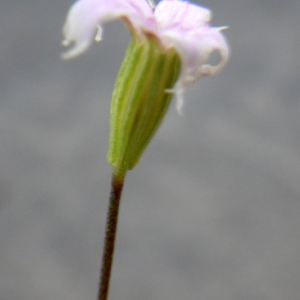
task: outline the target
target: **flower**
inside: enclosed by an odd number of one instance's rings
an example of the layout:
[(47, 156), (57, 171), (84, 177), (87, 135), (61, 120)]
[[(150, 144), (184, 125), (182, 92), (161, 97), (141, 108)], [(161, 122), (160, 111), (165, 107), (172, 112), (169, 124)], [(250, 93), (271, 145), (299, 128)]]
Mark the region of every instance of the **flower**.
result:
[[(161, 44), (166, 49), (175, 48), (179, 55), (181, 60), (181, 73), (174, 87), (165, 92), (175, 93), (178, 99), (177, 106), (179, 112), (183, 102), (183, 95), (184, 87), (189, 83), (194, 82), (204, 76), (217, 74), (225, 65), (228, 59), (229, 53), (229, 47), (221, 31), (224, 27), (211, 27), (209, 23), (211, 18), (211, 14), (209, 9), (180, 0), (161, 0), (156, 7), (152, 0), (79, 0), (73, 4), (67, 16), (63, 31), (65, 38), (62, 45), (67, 46), (74, 44), (69, 50), (62, 54), (62, 58), (69, 59), (76, 57), (85, 51), (89, 47), (93, 40), (100, 41), (102, 34), (102, 24), (119, 18), (125, 21), (129, 27), (133, 35), (142, 41), (150, 36), (154, 36)], [(210, 56), (213, 51), (219, 52), (220, 56), (220, 62), (216, 65), (211, 65), (207, 63)]]
[[(225, 27), (217, 28), (211, 27), (209, 23), (211, 16), (210, 10), (181, 0), (161, 0), (156, 7), (152, 0), (79, 0), (70, 8), (63, 30), (64, 37), (63, 46), (74, 45), (61, 56), (65, 59), (71, 59), (81, 54), (89, 47), (93, 40), (100, 41), (102, 37), (102, 25), (107, 22), (119, 18), (125, 21), (131, 31), (133, 37), (125, 56), (117, 78), (112, 98), (110, 125), (110, 138), (108, 154), (108, 160), (117, 172), (123, 172), (134, 168), (160, 125), (167, 111), (174, 92), (177, 97), (177, 108), (179, 113), (183, 102), (183, 92), (186, 85), (204, 76), (217, 74), (224, 66), (228, 60), (229, 50), (227, 43), (221, 31)], [(212, 65), (206, 63), (214, 50), (220, 53), (220, 60), (218, 64)]]

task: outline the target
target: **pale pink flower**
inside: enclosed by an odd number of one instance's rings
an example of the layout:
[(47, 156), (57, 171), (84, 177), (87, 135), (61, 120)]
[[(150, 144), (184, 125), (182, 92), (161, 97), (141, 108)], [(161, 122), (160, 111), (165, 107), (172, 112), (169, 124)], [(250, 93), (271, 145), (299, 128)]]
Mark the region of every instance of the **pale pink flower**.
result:
[[(156, 7), (153, 1), (139, 0), (79, 0), (73, 4), (69, 11), (63, 30), (65, 38), (63, 45), (67, 46), (73, 43), (74, 45), (66, 52), (61, 56), (65, 59), (73, 58), (81, 54), (89, 47), (93, 40), (100, 41), (102, 32), (102, 24), (119, 18), (125, 21), (131, 30), (132, 34), (136, 35), (141, 41), (150, 34), (156, 36), (157, 38), (166, 49), (173, 47), (177, 50), (181, 58), (181, 74), (173, 90), (167, 92), (175, 92), (179, 101), (177, 107), (179, 111), (182, 104), (182, 96), (184, 88), (188, 83), (193, 82), (204, 76), (217, 74), (224, 66), (228, 60), (229, 52), (229, 47), (223, 35), (220, 31), (226, 27), (215, 28), (210, 26), (209, 22), (211, 18), (211, 14), (209, 9), (180, 0), (161, 0)], [(216, 65), (211, 65), (206, 63), (213, 51), (219, 52), (220, 56), (220, 62)]]

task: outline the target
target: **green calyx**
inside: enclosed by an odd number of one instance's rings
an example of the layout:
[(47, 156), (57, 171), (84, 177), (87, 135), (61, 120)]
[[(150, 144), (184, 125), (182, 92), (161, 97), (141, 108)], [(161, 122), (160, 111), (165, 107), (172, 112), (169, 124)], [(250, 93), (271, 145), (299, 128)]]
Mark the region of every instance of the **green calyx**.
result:
[(110, 128), (110, 136), (108, 156), (109, 163), (117, 170), (128, 170), (133, 169), (161, 123), (169, 107), (173, 94), (166, 91), (168, 89), (172, 89), (180, 73), (181, 61), (179, 56), (174, 48), (169, 49), (165, 49), (155, 37), (148, 36), (144, 41), (140, 42), (137, 38), (133, 38), (128, 48), (117, 78), (112, 98)]

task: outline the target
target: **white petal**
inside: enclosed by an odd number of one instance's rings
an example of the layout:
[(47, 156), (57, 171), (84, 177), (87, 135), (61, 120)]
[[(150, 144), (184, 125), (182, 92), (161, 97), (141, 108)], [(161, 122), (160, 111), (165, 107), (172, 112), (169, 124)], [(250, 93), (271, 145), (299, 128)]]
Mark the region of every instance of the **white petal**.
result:
[(159, 27), (162, 31), (171, 29), (186, 30), (193, 29), (198, 27), (207, 25), (211, 18), (211, 13), (209, 9), (196, 5), (190, 3), (186, 1), (172, 0), (164, 0), (159, 3), (156, 8), (154, 14)]
[[(226, 40), (218, 28), (213, 28), (209, 26), (209, 22), (211, 14), (209, 10), (203, 7), (191, 4), (187, 1), (173, 0), (164, 0), (159, 3), (155, 11), (155, 17), (160, 29), (160, 37), (163, 43), (167, 47), (175, 47), (182, 59), (182, 69), (181, 74), (173, 90), (177, 98), (177, 110), (181, 114), (183, 103), (183, 97), (185, 86), (190, 83), (195, 81), (204, 76), (217, 74), (224, 66), (228, 60), (229, 50)], [(210, 65), (206, 63), (210, 56), (215, 51), (219, 52), (220, 56), (220, 62), (216, 65)]]
[(95, 36), (97, 27), (101, 29), (101, 25), (112, 20), (119, 18), (124, 18), (138, 34), (143, 30), (148, 31), (156, 31), (156, 27), (152, 10), (146, 0), (81, 0), (74, 3), (74, 5), (69, 10), (63, 30), (63, 34), (65, 38), (63, 45), (69, 45), (74, 42), (74, 46), (61, 56), (65, 59), (70, 59), (84, 52), (89, 47)]
[[(162, 34), (162, 37), (167, 44), (176, 48), (181, 57), (182, 63), (182, 69), (181, 74), (173, 90), (177, 99), (177, 111), (181, 114), (183, 103), (184, 103), (183, 98), (184, 90), (187, 84), (192, 83), (204, 76), (210, 75), (214, 75), (221, 71), (227, 62), (229, 55), (229, 47), (224, 37), (218, 28), (204, 27), (191, 32), (189, 34), (174, 30), (167, 31)], [(220, 52), (220, 62), (216, 65), (212, 65), (206, 64), (206, 62), (214, 51)]]

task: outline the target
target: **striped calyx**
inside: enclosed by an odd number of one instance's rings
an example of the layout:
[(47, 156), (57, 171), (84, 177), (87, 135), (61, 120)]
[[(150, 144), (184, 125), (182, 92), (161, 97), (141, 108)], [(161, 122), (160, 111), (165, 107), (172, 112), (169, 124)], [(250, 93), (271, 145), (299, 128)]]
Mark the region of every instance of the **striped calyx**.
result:
[(120, 170), (128, 170), (133, 169), (161, 123), (169, 107), (173, 94), (167, 91), (173, 88), (180, 74), (181, 66), (181, 60), (175, 48), (171, 48), (165, 49), (157, 38), (151, 35), (147, 35), (147, 37), (141, 41), (137, 38), (133, 38), (128, 48), (117, 78), (112, 98), (110, 128), (110, 137), (108, 155), (108, 161), (114, 168)]

